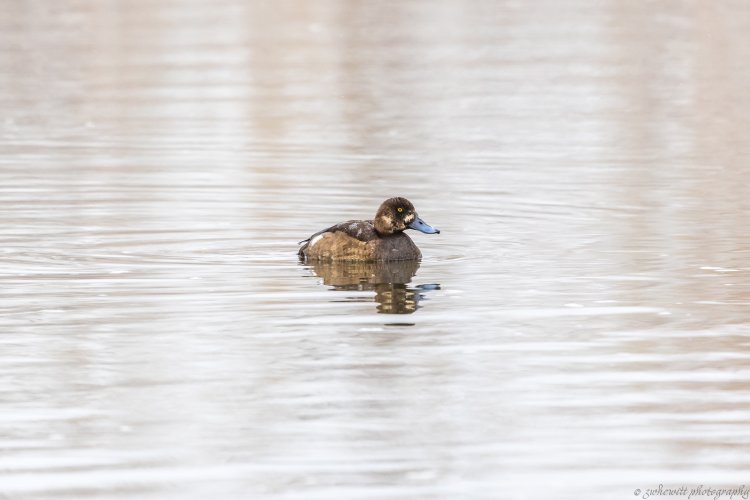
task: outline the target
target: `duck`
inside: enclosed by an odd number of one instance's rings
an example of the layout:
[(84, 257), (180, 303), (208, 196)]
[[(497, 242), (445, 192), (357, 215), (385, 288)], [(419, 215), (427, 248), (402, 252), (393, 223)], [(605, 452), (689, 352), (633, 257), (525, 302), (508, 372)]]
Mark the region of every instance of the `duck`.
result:
[(373, 220), (349, 220), (332, 226), (316, 233), (304, 240), (300, 241), (299, 258), (305, 261), (390, 261), (421, 260), (422, 255), (418, 247), (404, 231), (408, 229), (413, 229), (426, 234), (439, 234), (440, 230), (424, 222), (418, 215), (413, 204), (404, 197), (394, 197), (386, 200), (381, 204)]

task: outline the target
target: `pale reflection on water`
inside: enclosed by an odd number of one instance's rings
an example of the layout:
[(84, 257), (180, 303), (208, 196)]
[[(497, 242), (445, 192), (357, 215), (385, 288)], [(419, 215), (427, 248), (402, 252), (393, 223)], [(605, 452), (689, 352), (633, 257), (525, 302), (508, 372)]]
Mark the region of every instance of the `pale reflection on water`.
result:
[[(750, 4), (742, 1), (366, 2), (337, 0), (264, 2), (172, 0), (24, 2), (0, 0), (0, 339), (0, 495), (12, 498), (404, 498), (632, 498), (635, 489), (671, 484), (741, 485), (750, 464), (750, 244), (747, 175), (750, 158)], [(383, 198), (405, 195), (442, 234), (412, 236), (425, 257), (418, 267), (301, 266), (295, 242), (326, 226), (351, 218), (370, 218)]]

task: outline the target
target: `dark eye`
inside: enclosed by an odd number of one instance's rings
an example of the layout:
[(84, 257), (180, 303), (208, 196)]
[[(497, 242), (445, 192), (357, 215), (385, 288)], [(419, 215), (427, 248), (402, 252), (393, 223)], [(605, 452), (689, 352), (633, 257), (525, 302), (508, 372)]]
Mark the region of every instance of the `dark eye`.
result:
[(397, 210), (400, 214), (401, 213), (403, 212), (403, 208), (402, 207), (398, 207)]

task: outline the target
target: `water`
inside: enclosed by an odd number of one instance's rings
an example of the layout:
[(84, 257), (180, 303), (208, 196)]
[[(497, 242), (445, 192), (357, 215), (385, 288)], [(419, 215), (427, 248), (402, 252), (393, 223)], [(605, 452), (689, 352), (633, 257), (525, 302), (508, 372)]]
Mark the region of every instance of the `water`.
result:
[[(749, 165), (750, 9), (745, 2), (344, 2), (139, 1), (120, 3), (72, 1), (0, 3), (0, 377), (0, 496), (11, 498), (287, 498), (291, 499), (624, 498), (657, 486), (740, 486), (750, 465), (750, 304)], [(342, 219), (370, 218), (383, 198), (406, 195), (441, 235), (412, 235), (425, 257), (419, 266), (305, 266), (296, 261), (297, 241)]]

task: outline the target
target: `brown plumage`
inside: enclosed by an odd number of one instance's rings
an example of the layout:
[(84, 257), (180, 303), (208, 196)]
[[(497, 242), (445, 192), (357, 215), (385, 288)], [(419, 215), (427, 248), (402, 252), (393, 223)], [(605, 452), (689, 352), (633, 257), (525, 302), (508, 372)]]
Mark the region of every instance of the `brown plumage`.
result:
[(403, 231), (410, 228), (430, 234), (441, 232), (424, 223), (418, 216), (411, 202), (404, 198), (396, 197), (384, 201), (379, 208), (373, 220), (351, 220), (330, 227), (313, 235), (299, 243), (303, 244), (298, 253), (302, 259), (311, 260), (374, 261), (403, 260), (421, 260), (421, 253), (415, 244)]

